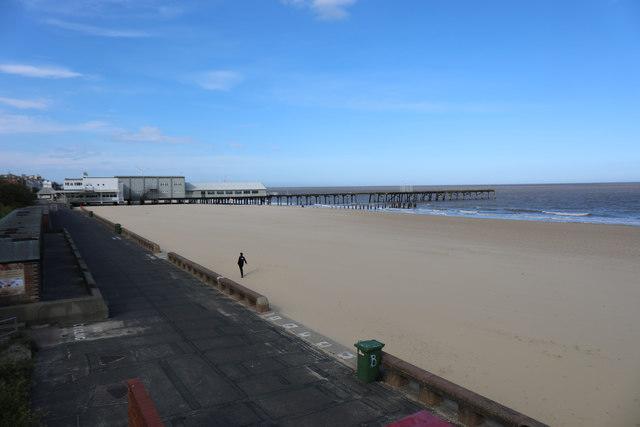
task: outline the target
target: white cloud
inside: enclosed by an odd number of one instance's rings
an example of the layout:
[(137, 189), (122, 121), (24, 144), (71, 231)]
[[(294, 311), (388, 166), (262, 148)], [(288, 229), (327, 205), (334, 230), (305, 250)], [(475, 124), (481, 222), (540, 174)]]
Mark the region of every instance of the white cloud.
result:
[(356, 3), (358, 0), (281, 0), (282, 3), (288, 5), (298, 7), (305, 7), (311, 9), (317, 16), (319, 18), (323, 20), (339, 20), (347, 18), (349, 15), (348, 8)]
[(45, 21), (49, 25), (68, 30), (90, 35), (97, 36), (115, 38), (135, 38), (150, 37), (151, 35), (147, 32), (135, 30), (105, 28), (89, 25), (58, 20), (56, 19), (49, 19)]
[(33, 116), (0, 113), (0, 134), (23, 134), (46, 133), (101, 131), (108, 128), (106, 123), (98, 121), (92, 121), (75, 124), (62, 123), (44, 118)]
[(151, 126), (143, 126), (137, 131), (129, 131), (101, 121), (90, 121), (79, 123), (64, 123), (37, 116), (22, 115), (16, 114), (7, 114), (0, 112), (0, 134), (54, 134), (61, 133), (80, 132), (105, 135), (111, 138), (115, 141), (132, 142), (162, 143), (177, 144), (191, 142), (191, 139), (186, 137), (170, 136), (163, 134), (159, 128)]
[(169, 19), (184, 14), (185, 8), (190, 6), (186, 0), (20, 0), (23, 5), (30, 11), (41, 14), (46, 14), (59, 16), (64, 15), (78, 17), (92, 17), (121, 19), (126, 17), (131, 18), (152, 18)]
[(199, 74), (195, 79), (196, 83), (205, 89), (209, 90), (224, 91), (228, 91), (240, 83), (243, 79), (242, 75), (236, 72), (228, 70), (212, 70)]
[(116, 133), (116, 138), (123, 141), (140, 142), (165, 143), (176, 144), (191, 142), (189, 138), (164, 135), (159, 128), (151, 126), (143, 126), (138, 131), (134, 132), (121, 131)]
[(40, 109), (38, 110), (46, 109), (49, 105), (49, 101), (42, 99), (33, 99), (35, 100), (21, 99), (4, 97), (0, 97), (0, 104), (4, 104), (15, 108), (22, 109)]
[(82, 74), (70, 70), (62, 67), (50, 66), (35, 66), (23, 64), (0, 64), (0, 72), (8, 74), (20, 75), (25, 77), (46, 78), (59, 79), (80, 77)]

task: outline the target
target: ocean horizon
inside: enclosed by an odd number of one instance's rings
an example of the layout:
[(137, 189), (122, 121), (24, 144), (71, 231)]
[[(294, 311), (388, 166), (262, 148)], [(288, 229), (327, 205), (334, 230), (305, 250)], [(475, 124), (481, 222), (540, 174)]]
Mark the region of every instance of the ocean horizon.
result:
[[(531, 184), (503, 185), (448, 185), (352, 186), (300, 187), (269, 187), (267, 191), (282, 194), (324, 193), (337, 192), (357, 192), (361, 191), (378, 192), (444, 190), (453, 188), (460, 189), (491, 188), (496, 190), (496, 199), (480, 200), (458, 200), (431, 202), (422, 202), (412, 209), (384, 208), (385, 211), (409, 214), (496, 219), (553, 222), (568, 222), (640, 226), (640, 182), (622, 183)], [(365, 196), (358, 199), (359, 204), (368, 201)], [(317, 207), (332, 207), (318, 203)]]

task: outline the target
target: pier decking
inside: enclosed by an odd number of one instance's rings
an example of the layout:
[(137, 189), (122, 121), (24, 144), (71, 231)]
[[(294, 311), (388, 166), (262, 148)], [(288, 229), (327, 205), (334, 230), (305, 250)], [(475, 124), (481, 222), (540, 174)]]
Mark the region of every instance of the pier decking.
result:
[(140, 203), (147, 204), (222, 204), (245, 205), (282, 205), (307, 206), (321, 204), (331, 206), (346, 206), (366, 209), (371, 208), (411, 208), (416, 207), (418, 203), (463, 200), (492, 199), (496, 197), (494, 189), (481, 188), (479, 189), (456, 189), (417, 191), (353, 192), (307, 193), (271, 193), (264, 196), (236, 196), (214, 197), (166, 198), (149, 199)]

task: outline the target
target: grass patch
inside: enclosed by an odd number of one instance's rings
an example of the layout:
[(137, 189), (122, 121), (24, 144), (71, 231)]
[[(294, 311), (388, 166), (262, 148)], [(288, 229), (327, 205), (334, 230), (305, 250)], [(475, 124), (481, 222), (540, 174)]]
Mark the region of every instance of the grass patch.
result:
[(6, 206), (0, 203), (0, 218), (2, 218), (8, 214), (13, 210), (16, 208), (13, 206)]
[[(0, 362), (0, 426), (34, 426), (39, 425), (39, 417), (31, 410), (30, 403), (30, 398), (31, 378), (33, 370), (33, 359), (15, 362)], [(0, 352), (12, 344), (17, 343), (27, 344), (29, 348), (29, 342), (23, 337), (19, 337), (13, 340), (1, 347)]]

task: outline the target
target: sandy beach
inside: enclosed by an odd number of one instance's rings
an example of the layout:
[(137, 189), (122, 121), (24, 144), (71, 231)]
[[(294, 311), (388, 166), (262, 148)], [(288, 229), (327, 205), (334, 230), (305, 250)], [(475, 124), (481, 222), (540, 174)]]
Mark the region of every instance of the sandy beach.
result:
[[(563, 426), (637, 426), (640, 421), (640, 228), (604, 225), (485, 220), (295, 207), (172, 205), (166, 206), (96, 207), (95, 212), (159, 243), (163, 249), (176, 252), (267, 295), (274, 308), (349, 347), (359, 339), (375, 338), (387, 344), (384, 350), (549, 424)], [(242, 280), (235, 262), (241, 250), (249, 261)]]

